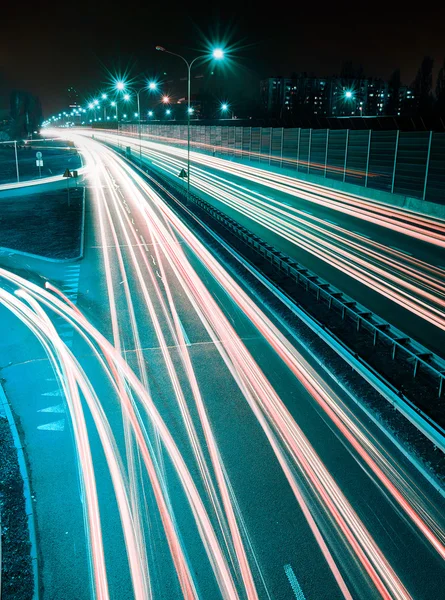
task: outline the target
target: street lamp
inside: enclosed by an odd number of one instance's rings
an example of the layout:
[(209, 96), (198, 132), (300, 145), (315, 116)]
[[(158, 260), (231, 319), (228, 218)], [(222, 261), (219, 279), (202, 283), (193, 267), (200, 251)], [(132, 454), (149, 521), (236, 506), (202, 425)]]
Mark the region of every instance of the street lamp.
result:
[(348, 90), (345, 93), (345, 97), (349, 99), (350, 99), (354, 96), (353, 95), (352, 91)]
[[(220, 107), (220, 111), (223, 113), (229, 112), (230, 108), (229, 104), (225, 103), (222, 103)], [(231, 118), (234, 119), (233, 112), (232, 110)]]
[[(160, 46), (156, 46), (156, 50), (178, 57), (186, 64), (188, 77), (187, 78), (187, 98), (188, 102), (187, 121), (187, 203), (189, 203), (190, 193), (190, 137), (191, 93), (191, 70), (193, 65), (196, 61), (208, 58), (208, 55), (202, 55), (195, 57), (192, 61), (188, 61), (181, 55), (171, 52)], [(217, 60), (222, 60), (224, 57), (224, 51), (220, 48), (213, 48), (212, 57)]]
[(224, 51), (220, 48), (215, 48), (212, 53), (213, 58), (218, 60), (222, 60), (224, 57)]
[[(107, 116), (106, 111), (106, 104), (105, 101), (103, 106), (104, 108), (104, 119), (105, 121)], [(106, 100), (108, 96), (107, 95), (106, 93), (102, 93), (101, 96), (102, 100)]]
[(147, 90), (153, 91), (157, 89), (157, 84), (155, 81), (151, 81), (137, 91), (137, 107), (138, 111), (135, 115), (135, 117), (139, 117), (138, 124), (139, 149), (140, 164), (142, 168), (142, 160), (141, 139), (141, 121), (140, 98), (140, 92)]

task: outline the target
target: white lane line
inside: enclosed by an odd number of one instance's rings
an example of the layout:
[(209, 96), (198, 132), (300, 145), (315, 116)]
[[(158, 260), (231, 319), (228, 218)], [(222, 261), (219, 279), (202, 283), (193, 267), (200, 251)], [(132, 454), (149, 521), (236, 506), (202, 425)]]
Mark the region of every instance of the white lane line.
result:
[(144, 248), (147, 252), (148, 251), (148, 247), (145, 241), (143, 236), (142, 235), (141, 233), (140, 238), (141, 240)]
[(42, 430), (63, 431), (65, 426), (65, 419), (60, 419), (62, 420), (54, 421), (54, 422), (43, 425), (38, 426), (37, 429)]
[(295, 596), (296, 600), (306, 600), (305, 596), (291, 566), (289, 564), (284, 566), (284, 570)]
[(372, 239), (371, 236), (358, 232), (352, 232), (358, 235), (367, 239)]
[(57, 390), (49, 392), (46, 392), (41, 394), (42, 396), (53, 397), (57, 397), (62, 395), (60, 389), (57, 389)]
[(67, 338), (72, 338), (74, 334), (74, 332), (72, 331), (68, 331), (66, 332), (62, 332), (60, 335), (60, 337), (64, 339), (64, 341), (68, 341)]
[(57, 413), (64, 414), (65, 412), (65, 408), (63, 404), (62, 403), (57, 405), (38, 410), (37, 412), (46, 413)]
[(411, 256), (414, 256), (411, 253), (394, 246), (391, 246), (389, 247), (401, 253)]
[(337, 223), (328, 219), (324, 219), (324, 221), (332, 225), (337, 225)]
[(180, 325), (183, 335), (185, 343), (188, 346), (192, 345), (191, 344), (190, 340), (186, 332), (181, 320), (179, 319), (179, 315), (178, 317), (179, 325)]

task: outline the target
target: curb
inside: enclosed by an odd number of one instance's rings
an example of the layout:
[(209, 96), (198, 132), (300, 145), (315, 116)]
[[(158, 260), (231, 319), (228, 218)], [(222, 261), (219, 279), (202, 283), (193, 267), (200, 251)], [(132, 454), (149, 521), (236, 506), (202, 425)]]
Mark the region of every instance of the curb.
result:
[(38, 552), (37, 548), (36, 527), (34, 511), (31, 496), (30, 481), (27, 467), (23, 448), (12, 411), (2, 385), (0, 384), (0, 404), (4, 411), (10, 427), (15, 447), (17, 451), (19, 467), (23, 482), (23, 486), (25, 501), (25, 508), (28, 519), (28, 528), (31, 547), (30, 551), (34, 580), (34, 585), (33, 600), (39, 600), (39, 585)]
[(75, 262), (83, 258), (84, 254), (84, 234), (85, 230), (86, 194), (86, 188), (84, 185), (83, 192), (83, 200), (81, 222), (80, 251), (78, 255), (74, 257), (62, 259), (47, 257), (33, 253), (18, 250), (6, 247), (0, 246), (0, 252), (3, 251), (9, 252), (23, 256), (45, 261), (48, 262), (62, 264)]
[[(22, 188), (26, 188), (43, 185), (49, 185), (64, 182), (63, 174), (37, 179), (24, 180), (22, 181), (3, 184), (0, 184), (0, 192), (6, 192), (18, 190)], [(85, 165), (80, 167), (81, 168), (75, 169), (79, 172), (79, 177), (84, 176), (87, 170)]]

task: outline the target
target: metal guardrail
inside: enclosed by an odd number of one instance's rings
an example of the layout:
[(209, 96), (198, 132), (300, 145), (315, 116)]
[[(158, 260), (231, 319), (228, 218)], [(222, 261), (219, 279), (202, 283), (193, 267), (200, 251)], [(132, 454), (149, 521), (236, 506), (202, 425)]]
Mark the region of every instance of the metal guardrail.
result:
[[(191, 201), (201, 208), (230, 231), (247, 244), (272, 265), (287, 275), (293, 278), (296, 283), (314, 296), (318, 302), (323, 302), (330, 310), (338, 312), (343, 320), (350, 319), (355, 325), (356, 331), (365, 330), (371, 335), (374, 347), (381, 340), (392, 348), (391, 355), (393, 362), (396, 358), (404, 360), (412, 366), (412, 374), (414, 379), (421, 373), (433, 378), (437, 385), (437, 398), (441, 398), (444, 390), (445, 370), (445, 360), (436, 355), (392, 325), (370, 311), (365, 307), (313, 273), (293, 259), (248, 230), (201, 198), (194, 194), (190, 194)], [(171, 179), (156, 172), (157, 176), (164, 181), (166, 186), (173, 188), (183, 194), (184, 190), (180, 185), (173, 183)]]

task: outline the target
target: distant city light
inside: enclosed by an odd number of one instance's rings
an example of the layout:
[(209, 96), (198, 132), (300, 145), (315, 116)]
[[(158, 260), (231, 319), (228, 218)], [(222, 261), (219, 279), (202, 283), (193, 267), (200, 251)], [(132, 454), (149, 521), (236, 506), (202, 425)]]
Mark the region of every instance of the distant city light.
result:
[(111, 104), (111, 106), (114, 106), (112, 107), (116, 106), (116, 102), (112, 101)]
[(98, 100), (94, 100), (94, 105), (97, 106), (99, 105), (99, 101)]
[(105, 99), (103, 100), (107, 99), (107, 94), (103, 93), (101, 97), (103, 98), (101, 99)]
[(151, 117), (153, 116), (153, 111), (148, 111), (148, 116)]
[(150, 82), (148, 87), (149, 87), (150, 90), (154, 90), (157, 89), (157, 83), (153, 81), (151, 82)]
[(123, 97), (125, 101), (128, 101), (130, 98), (129, 94), (125, 94)]
[(188, 110), (188, 113), (191, 114), (194, 112), (194, 109), (190, 107)]
[(345, 97), (349, 99), (352, 98), (353, 94), (352, 95), (352, 91), (348, 90), (345, 93)]
[(166, 115), (170, 115), (171, 114), (171, 110), (169, 109), (166, 110)]
[(223, 111), (227, 111), (228, 109), (228, 104), (224, 103), (221, 106), (221, 110)]
[(166, 104), (170, 103), (170, 99), (169, 97), (165, 95), (166, 96), (163, 96), (162, 101), (165, 105)]
[(138, 117), (138, 112), (135, 112), (134, 115), (136, 117)]

